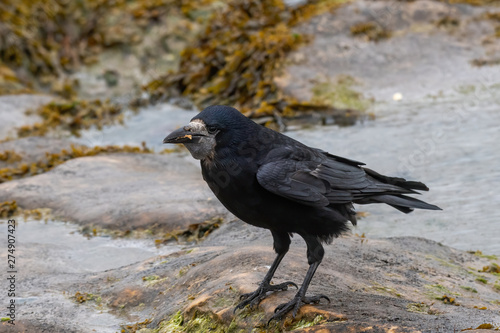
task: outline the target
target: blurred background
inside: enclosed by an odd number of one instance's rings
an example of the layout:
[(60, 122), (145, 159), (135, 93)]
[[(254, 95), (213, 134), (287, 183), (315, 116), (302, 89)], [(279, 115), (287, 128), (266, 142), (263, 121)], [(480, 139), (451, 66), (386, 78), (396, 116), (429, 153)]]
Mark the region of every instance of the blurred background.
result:
[[(99, 272), (178, 251), (185, 244), (195, 244), (234, 219), (224, 210), (202, 181), (198, 165), (182, 147), (163, 146), (162, 139), (171, 131), (184, 124), (206, 106), (217, 104), (232, 105), (256, 122), (282, 132), (310, 146), (366, 163), (368, 167), (384, 174), (422, 181), (431, 189), (421, 198), (443, 208), (443, 212), (419, 211), (406, 216), (388, 207), (358, 206), (359, 222), (352, 235), (370, 238), (416, 236), (479, 255), (500, 255), (500, 192), (500, 8), (497, 0), (312, 0), (308, 1), (126, 0), (4, 0), (0, 5), (0, 217), (20, 220), (19, 245), (32, 274), (54, 272)], [(82, 314), (100, 322), (121, 322), (115, 318)], [(39, 262), (55, 256), (63, 258), (59, 261)]]

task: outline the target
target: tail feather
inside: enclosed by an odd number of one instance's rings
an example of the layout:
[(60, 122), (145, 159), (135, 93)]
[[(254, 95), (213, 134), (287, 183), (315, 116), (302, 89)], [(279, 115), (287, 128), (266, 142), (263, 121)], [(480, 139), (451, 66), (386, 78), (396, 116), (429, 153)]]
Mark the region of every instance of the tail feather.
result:
[(378, 195), (370, 198), (373, 202), (385, 203), (405, 213), (409, 213), (415, 208), (419, 209), (434, 210), (441, 210), (441, 208), (439, 207), (411, 197), (403, 195)]
[(405, 207), (401, 206), (391, 205), (390, 206), (406, 214), (413, 212), (414, 209), (412, 208)]
[(367, 168), (363, 168), (366, 173), (370, 176), (383, 183), (388, 184), (394, 185), (409, 190), (416, 190), (427, 191), (430, 189), (426, 185), (420, 182), (414, 181), (407, 181), (406, 179), (397, 177), (390, 177), (382, 175), (372, 170)]

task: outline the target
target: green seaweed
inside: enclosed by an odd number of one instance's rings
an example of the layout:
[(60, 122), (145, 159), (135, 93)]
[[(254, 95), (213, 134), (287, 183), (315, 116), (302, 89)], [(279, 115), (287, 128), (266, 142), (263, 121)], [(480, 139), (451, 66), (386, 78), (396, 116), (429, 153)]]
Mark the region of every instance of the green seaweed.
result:
[(186, 274), (190, 267), (189, 266), (185, 266), (183, 267), (179, 270), (178, 275), (180, 277), (184, 276)]
[(486, 266), (483, 267), (481, 271), (483, 272), (492, 273), (496, 273), (496, 274), (500, 273), (500, 267), (499, 265), (495, 263), (491, 263), (490, 265)]
[(102, 303), (102, 299), (101, 296), (90, 293), (84, 293), (76, 292), (74, 296), (73, 297), (77, 303), (84, 303), (90, 301), (92, 301), (99, 305)]
[(236, 300), (237, 299), (231, 296), (231, 298), (225, 297), (224, 296), (218, 297), (217, 298), (213, 300), (213, 306), (216, 308), (226, 308), (235, 305)]
[(476, 280), (477, 281), (481, 283), (486, 284), (488, 283), (488, 280), (486, 278), (482, 277), (477, 277)]
[(210, 332), (217, 333), (227, 333), (227, 327), (218, 321), (212, 316), (208, 314), (199, 314), (185, 324), (184, 331), (188, 333)]
[(442, 300), (445, 296), (448, 298), (446, 295), (452, 295), (459, 296), (462, 294), (454, 292), (451, 291), (447, 288), (440, 284), (434, 284), (432, 285), (427, 285), (423, 286), (428, 290), (425, 294), (434, 299)]
[(498, 260), (498, 257), (495, 255), (486, 255), (482, 253), (483, 252), (478, 250), (476, 251), (471, 251), (468, 253), (474, 254), (474, 255), (479, 257), (488, 259), (493, 260)]
[(331, 106), (338, 109), (352, 109), (362, 111), (366, 111), (373, 103), (373, 101), (364, 97), (362, 93), (358, 92), (354, 87), (360, 85), (353, 77), (346, 75), (341, 75), (333, 82), (327, 81), (318, 83), (312, 88), (313, 98), (310, 100), (314, 103), (330, 105)]
[(179, 311), (167, 320), (161, 322), (158, 328), (158, 333), (175, 333), (179, 332), (196, 333), (207, 332), (220, 333), (224, 333), (228, 332), (228, 326), (225, 325), (217, 320), (214, 316), (207, 313), (202, 313), (196, 312), (192, 319), (186, 320), (181, 311)]
[(305, 318), (298, 321), (286, 329), (291, 331), (310, 327), (317, 325), (325, 321), (325, 317), (321, 315), (316, 315), (312, 320)]
[(159, 326), (159, 330), (158, 333), (169, 333), (184, 332), (183, 328), (182, 326), (184, 322), (184, 318), (181, 311), (179, 311), (176, 313), (167, 320), (162, 321)]
[(150, 276), (146, 276), (142, 277), (142, 280), (145, 281), (152, 281), (160, 279), (161, 278), (157, 275), (152, 275)]
[(422, 313), (429, 314), (430, 308), (430, 306), (424, 303), (411, 303), (406, 306), (407, 311), (417, 313)]
[(169, 279), (167, 277), (161, 278), (160, 276), (156, 275), (152, 275), (150, 276), (146, 276), (142, 277), (142, 279), (146, 284), (147, 287), (151, 287), (166, 281)]
[(459, 287), (467, 291), (474, 293), (478, 293), (478, 292), (475, 288), (467, 286), (461, 286)]

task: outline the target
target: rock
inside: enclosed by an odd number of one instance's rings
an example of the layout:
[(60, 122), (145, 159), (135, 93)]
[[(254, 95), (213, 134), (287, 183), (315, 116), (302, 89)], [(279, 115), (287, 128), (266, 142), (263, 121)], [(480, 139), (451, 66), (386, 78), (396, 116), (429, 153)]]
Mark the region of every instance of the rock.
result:
[(15, 152), (22, 159), (14, 163), (7, 163), (3, 161), (0, 161), (0, 169), (3, 168), (15, 166), (21, 163), (31, 164), (39, 161), (45, 158), (47, 153), (50, 154), (55, 154), (60, 153), (64, 149), (68, 150), (72, 147), (70, 145), (81, 146), (68, 140), (66, 140), (48, 137), (27, 137), (18, 139), (6, 141), (0, 143), (0, 152), (11, 151)]
[(32, 177), (7, 182), (0, 185), (0, 202), (16, 200), (19, 206), (27, 209), (38, 208), (51, 208), (56, 216), (84, 225), (123, 230), (148, 229), (167, 231), (186, 229), (189, 225), (201, 222), (226, 213), (222, 206), (214, 197), (202, 179), (199, 168), (188, 162), (181, 156), (173, 154), (165, 155), (141, 154), (118, 154), (78, 158), (71, 160), (46, 173)]
[[(318, 83), (333, 82), (340, 76), (350, 75), (364, 84), (358, 90), (366, 96), (373, 96), (376, 101), (390, 101), (396, 92), (404, 92), (405, 99), (419, 99), (430, 94), (434, 95), (440, 92), (452, 92), (459, 86), (475, 85), (481, 87), (497, 83), (496, 79), (500, 74), (500, 66), (489, 66), (487, 74), (471, 64), (476, 59), (490, 58), (496, 59), (500, 53), (500, 44), (496, 42), (487, 42), (494, 33), (495, 23), (484, 19), (485, 12), (498, 10), (496, 6), (468, 6), (460, 4), (451, 4), (444, 1), (377, 1), (359, 0), (351, 2), (331, 13), (325, 13), (313, 18), (297, 28), (297, 33), (314, 35), (314, 39), (311, 44), (294, 52), (290, 57), (295, 62), (284, 68), (282, 77), (275, 80), (282, 89), (301, 100), (307, 100), (313, 97), (313, 89)], [(359, 23), (373, 24), (391, 33), (392, 37), (375, 42), (361, 36), (353, 36), (350, 29)], [(442, 24), (448, 21), (457, 23), (448, 27)]]
[[(311, 285), (308, 294), (325, 294), (331, 298), (331, 304), (322, 301), (319, 305), (303, 307), (295, 320), (287, 318), (279, 326), (285, 329), (306, 326), (320, 316), (325, 319), (317, 319), (318, 325), (310, 332), (385, 332), (390, 329), (394, 332), (407, 332), (473, 328), (488, 322), (499, 322), (500, 294), (490, 285), (486, 285), (476, 280), (478, 274), (485, 276), (492, 281), (497, 279), (493, 274), (477, 273), (489, 260), (419, 238), (394, 238), (382, 240), (375, 240), (356, 237), (342, 237), (326, 248), (326, 256)], [(192, 320), (205, 321), (209, 319), (220, 327), (233, 327), (249, 331), (266, 323), (276, 306), (290, 299), (295, 293), (294, 289), (276, 293), (263, 300), (257, 309), (239, 311), (234, 315), (232, 311), (240, 294), (253, 291), (265, 274), (274, 257), (271, 246), (272, 240), (268, 231), (252, 227), (239, 221), (225, 225), (208, 237), (207, 241), (192, 251), (180, 252), (141, 264), (141, 275), (157, 274), (164, 282), (150, 287), (164, 292), (152, 302), (156, 308), (150, 328), (161, 327), (161, 320), (168, 319), (179, 309), (183, 309), (184, 327), (189, 327)], [(291, 280), (300, 284), (307, 269), (306, 249), (302, 240), (294, 239), (291, 249), (278, 270), (274, 279), (275, 283)], [(141, 285), (133, 275), (124, 272), (130, 269), (122, 269), (115, 278), (123, 278), (126, 285)], [(432, 311), (411, 311), (411, 304), (427, 304)], [(455, 304), (449, 304), (441, 299), (444, 293), (456, 299)], [(475, 289), (477, 293), (464, 290), (463, 285)], [(105, 292), (112, 293), (112, 288), (107, 288)], [(477, 308), (487, 307), (484, 311)]]
[(0, 124), (0, 139), (8, 137), (17, 137), (16, 128), (25, 125), (30, 125), (41, 121), (40, 117), (36, 115), (26, 115), (25, 112), (29, 109), (34, 109), (51, 101), (53, 97), (45, 95), (38, 95), (23, 94), (19, 95), (10, 95), (0, 96), (0, 118), (2, 121)]
[[(203, 242), (168, 255), (154, 257), (138, 263), (101, 272), (58, 274), (30, 274), (30, 266), (23, 267), (24, 274), (21, 283), (24, 295), (42, 294), (44, 297), (25, 304), (19, 322), (27, 327), (65, 328), (70, 326), (76, 332), (85, 332), (90, 326), (102, 332), (120, 329), (103, 325), (96, 313), (119, 311), (121, 317), (109, 320), (138, 328), (157, 329), (161, 332), (189, 331), (203, 332), (209, 329), (215, 332), (227, 332), (230, 326), (235, 331), (263, 330), (275, 307), (293, 297), (295, 289), (272, 294), (256, 308), (232, 312), (241, 294), (255, 289), (273, 260), (272, 239), (268, 231), (250, 226), (240, 221), (224, 224)], [(331, 303), (304, 306), (293, 321), (289, 316), (279, 324), (273, 323), (268, 329), (279, 331), (295, 329), (299, 332), (425, 332), (460, 330), (490, 323), (497, 325), (500, 321), (500, 293), (492, 285), (497, 278), (494, 274), (481, 272), (482, 267), (498, 261), (450, 248), (429, 240), (407, 237), (378, 240), (347, 236), (335, 240), (331, 245), (325, 247), (326, 255), (311, 284), (308, 294), (325, 294), (330, 297)], [(301, 283), (307, 269), (306, 248), (303, 240), (295, 238), (273, 281), (277, 283), (290, 280)], [(92, 324), (68, 316), (64, 322), (51, 320), (56, 316), (76, 311), (93, 319)], [(40, 253), (40, 262), (49, 267), (55, 253)], [(78, 292), (89, 296), (86, 302), (76, 304), (73, 296)], [(443, 294), (455, 299), (453, 304), (444, 301)], [(487, 279), (487, 284), (478, 281), (478, 276)], [(65, 291), (63, 301), (59, 293)]]

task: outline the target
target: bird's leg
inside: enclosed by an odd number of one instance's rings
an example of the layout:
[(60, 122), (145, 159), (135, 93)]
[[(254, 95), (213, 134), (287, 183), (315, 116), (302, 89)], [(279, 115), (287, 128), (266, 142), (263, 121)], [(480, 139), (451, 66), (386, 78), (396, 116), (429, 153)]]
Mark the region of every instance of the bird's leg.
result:
[(283, 291), (288, 289), (288, 286), (298, 287), (294, 282), (289, 281), (275, 285), (271, 285), (270, 282), (283, 258), (288, 251), (290, 243), (290, 236), (286, 233), (278, 233), (272, 232), (274, 240), (274, 248), (277, 253), (277, 255), (269, 270), (257, 289), (253, 292), (241, 295), (240, 298), (241, 302), (235, 307), (234, 312), (247, 306), (247, 305), (254, 306), (259, 304), (262, 299), (264, 299), (269, 291)]
[(292, 315), (294, 319), (300, 307), (304, 304), (319, 303), (322, 298), (330, 302), (330, 299), (324, 295), (320, 295), (307, 297), (305, 295), (309, 285), (317, 269), (321, 262), (324, 255), (324, 250), (321, 244), (316, 237), (308, 236), (302, 236), (305, 240), (307, 244), (307, 254), (309, 265), (310, 265), (302, 285), (295, 296), (290, 302), (279, 305), (275, 310), (275, 314), (270, 318), (269, 323), (273, 320), (279, 320), (290, 311), (293, 310)]

